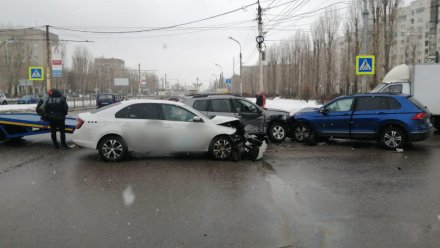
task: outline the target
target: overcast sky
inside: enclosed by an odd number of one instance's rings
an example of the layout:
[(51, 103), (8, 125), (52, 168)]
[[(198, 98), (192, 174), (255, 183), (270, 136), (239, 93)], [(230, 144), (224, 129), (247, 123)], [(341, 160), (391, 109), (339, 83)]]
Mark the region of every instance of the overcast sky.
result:
[[(94, 43), (67, 43), (67, 64), (70, 64), (70, 56), (75, 46), (86, 46), (94, 57), (111, 57), (123, 59), (128, 67), (137, 68), (138, 62), (144, 70), (157, 70), (157, 74), (162, 78), (165, 73), (171, 82), (178, 80), (182, 83), (192, 83), (199, 77), (206, 87), (222, 69), (214, 64), (222, 66), (226, 78), (232, 74), (234, 56), (237, 74), (239, 69), (239, 46), (227, 37), (232, 36), (242, 43), (243, 61), (244, 65), (255, 64), (258, 56), (255, 39), (257, 35), (256, 4), (228, 15), (166, 31), (157, 31), (128, 34), (93, 34), (54, 29), (50, 29), (61, 39), (90, 40)], [(89, 31), (127, 31), (169, 26), (201, 19), (230, 11), (256, 2), (256, 0), (64, 0), (2, 0), (0, 11), (0, 26), (39, 26), (48, 25), (65, 28)], [(309, 25), (318, 15), (304, 19), (286, 21), (271, 29), (277, 18), (309, 12), (339, 2), (335, 7), (340, 9), (342, 19), (350, 1), (330, 0), (261, 0), (261, 7), (277, 7), (266, 11), (264, 16), (265, 30), (269, 30), (266, 36), (266, 40), (277, 40), (289, 37), (299, 29), (307, 33)], [(277, 41), (267, 41), (265, 45), (269, 46)]]

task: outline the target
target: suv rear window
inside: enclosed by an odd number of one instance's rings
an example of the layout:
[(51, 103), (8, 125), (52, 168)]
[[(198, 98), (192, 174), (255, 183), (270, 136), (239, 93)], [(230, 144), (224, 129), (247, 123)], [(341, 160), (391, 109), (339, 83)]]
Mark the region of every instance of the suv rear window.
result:
[(357, 100), (355, 111), (363, 111), (382, 110), (387, 110), (400, 109), (401, 107), (400, 103), (393, 98), (391, 97), (369, 96), (367, 97), (359, 97), (358, 102)]
[(196, 100), (193, 105), (193, 108), (200, 111), (208, 111), (209, 100)]
[(233, 112), (230, 104), (230, 100), (228, 99), (213, 99), (212, 98), (211, 103), (210, 111), (215, 112)]
[(421, 110), (424, 111), (425, 109), (425, 105), (423, 104), (413, 97), (409, 97), (408, 100), (411, 102), (417, 107)]

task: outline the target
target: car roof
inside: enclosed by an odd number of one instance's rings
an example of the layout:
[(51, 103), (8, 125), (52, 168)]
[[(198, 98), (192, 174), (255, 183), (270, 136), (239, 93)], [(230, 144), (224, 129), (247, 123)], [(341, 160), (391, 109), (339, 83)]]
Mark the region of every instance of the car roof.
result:
[(171, 101), (165, 100), (146, 99), (145, 99), (133, 99), (129, 100), (126, 100), (120, 103), (127, 105), (127, 104), (140, 103), (149, 103), (166, 104), (170, 104), (180, 106), (186, 106), (185, 104), (178, 102)]
[(231, 98), (241, 98), (241, 96), (239, 96), (231, 94), (199, 94), (195, 95), (187, 95), (183, 97), (188, 98), (194, 98), (192, 99), (201, 98), (226, 98), (224, 97)]
[(399, 97), (405, 97), (412, 96), (407, 94), (391, 93), (357, 93), (359, 94), (346, 95), (338, 97), (338, 98), (347, 97), (351, 97), (368, 96), (384, 96)]
[(101, 95), (120, 95), (117, 93), (99, 93), (98, 96)]

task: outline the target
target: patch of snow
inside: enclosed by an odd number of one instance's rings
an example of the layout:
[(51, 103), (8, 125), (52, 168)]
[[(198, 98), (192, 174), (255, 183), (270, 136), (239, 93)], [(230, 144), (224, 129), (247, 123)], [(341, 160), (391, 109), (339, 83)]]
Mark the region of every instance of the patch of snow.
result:
[(26, 111), (35, 112), (35, 111), (37, 104), (10, 104), (6, 105), (0, 105), (0, 112), (15, 111)]
[(131, 186), (129, 184), (123, 192), (123, 194), (122, 194), (125, 207), (131, 206), (134, 202), (135, 198), (135, 194), (134, 194)]

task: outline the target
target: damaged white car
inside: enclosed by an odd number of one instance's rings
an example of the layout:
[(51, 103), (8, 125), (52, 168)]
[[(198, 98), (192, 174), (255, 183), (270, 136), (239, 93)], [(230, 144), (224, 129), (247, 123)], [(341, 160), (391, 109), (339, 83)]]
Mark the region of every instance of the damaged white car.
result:
[(160, 152), (164, 153), (185, 152), (208, 152), (213, 158), (221, 160), (246, 158), (256, 160), (261, 158), (267, 146), (264, 140), (260, 140), (255, 137), (248, 137), (237, 118), (220, 116), (209, 118), (196, 110), (181, 103), (156, 100), (128, 100), (111, 105), (92, 112), (79, 114), (76, 127), (72, 139), (75, 144), (83, 148), (97, 149), (101, 158), (106, 161), (119, 161), (125, 158), (128, 152)]

